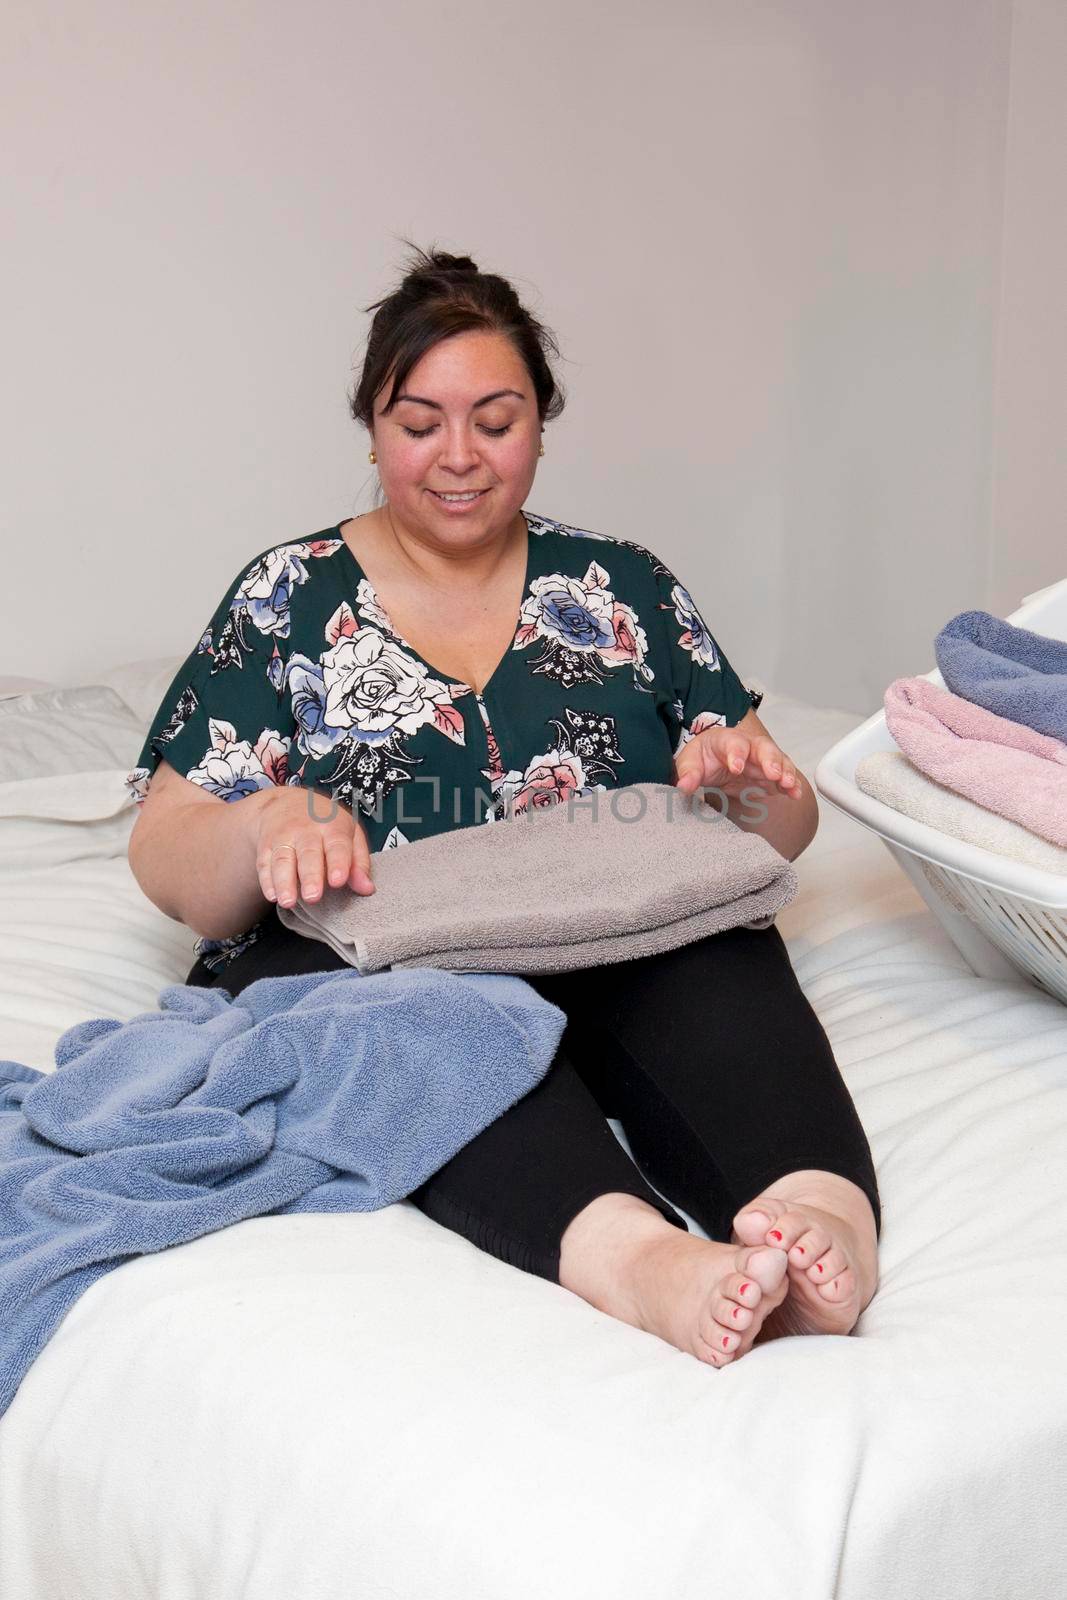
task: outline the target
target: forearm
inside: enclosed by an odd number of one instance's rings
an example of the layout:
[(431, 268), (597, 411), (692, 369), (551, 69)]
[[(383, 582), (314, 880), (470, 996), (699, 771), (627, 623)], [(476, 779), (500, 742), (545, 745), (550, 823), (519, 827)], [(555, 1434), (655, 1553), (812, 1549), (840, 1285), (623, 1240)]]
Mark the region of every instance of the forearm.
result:
[[(744, 798), (728, 797), (727, 818), (745, 831), (760, 833), (787, 861), (795, 860), (810, 843), (817, 831), (819, 819), (818, 806), (814, 788), (806, 776), (797, 769), (797, 776), (803, 787), (801, 798), (797, 799), (766, 782), (746, 784), (742, 792)], [(707, 798), (721, 813), (723, 808), (722, 794), (712, 794)]]
[(155, 821), (146, 816), (139, 817), (130, 836), (128, 857), (131, 869), (144, 893), (159, 909), (203, 937), (217, 939), (232, 937), (249, 929), (270, 908), (256, 874), (254, 833), (250, 808), (258, 809), (271, 791), (264, 790), (230, 803), (181, 805)]

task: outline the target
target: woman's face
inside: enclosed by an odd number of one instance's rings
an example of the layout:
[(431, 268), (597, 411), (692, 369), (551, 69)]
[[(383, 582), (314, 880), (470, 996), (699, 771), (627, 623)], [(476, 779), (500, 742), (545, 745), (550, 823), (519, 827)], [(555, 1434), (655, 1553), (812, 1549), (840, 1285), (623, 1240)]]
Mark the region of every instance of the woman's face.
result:
[(411, 534), (427, 543), (448, 546), (485, 543), (508, 529), (529, 493), (538, 461), (541, 427), (535, 394), (525, 363), (511, 342), (502, 334), (471, 331), (438, 342), (414, 365), (391, 412), (381, 412), (393, 384), (390, 376), (375, 403), (372, 439), (382, 486), (392, 516)]

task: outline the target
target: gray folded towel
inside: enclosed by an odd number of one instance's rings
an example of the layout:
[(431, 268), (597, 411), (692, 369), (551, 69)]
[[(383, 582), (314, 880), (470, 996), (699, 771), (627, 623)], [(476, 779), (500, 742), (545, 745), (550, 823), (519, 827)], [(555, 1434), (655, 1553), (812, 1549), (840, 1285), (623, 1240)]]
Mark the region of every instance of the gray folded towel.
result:
[(735, 926), (767, 927), (797, 893), (798, 877), (786, 859), (758, 834), (741, 829), (698, 796), (684, 796), (673, 785), (647, 782), (589, 793), (474, 827), (452, 830), (373, 854), (374, 895), (326, 886), (320, 901), (277, 908), (283, 925), (325, 943), (362, 972), (425, 966), (460, 972), (553, 972), (623, 961), (672, 949)]

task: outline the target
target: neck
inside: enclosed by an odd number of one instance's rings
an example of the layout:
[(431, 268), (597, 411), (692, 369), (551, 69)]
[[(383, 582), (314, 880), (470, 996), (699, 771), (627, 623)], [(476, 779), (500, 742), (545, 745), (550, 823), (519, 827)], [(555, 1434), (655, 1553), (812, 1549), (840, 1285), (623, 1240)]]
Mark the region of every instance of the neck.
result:
[(527, 528), (521, 512), (505, 527), (474, 546), (429, 544), (411, 535), (398, 524), (387, 503), (382, 509), (382, 528), (388, 548), (408, 572), (424, 581), (446, 590), (451, 588), (469, 593), (472, 586), (492, 584), (517, 547), (526, 542)]

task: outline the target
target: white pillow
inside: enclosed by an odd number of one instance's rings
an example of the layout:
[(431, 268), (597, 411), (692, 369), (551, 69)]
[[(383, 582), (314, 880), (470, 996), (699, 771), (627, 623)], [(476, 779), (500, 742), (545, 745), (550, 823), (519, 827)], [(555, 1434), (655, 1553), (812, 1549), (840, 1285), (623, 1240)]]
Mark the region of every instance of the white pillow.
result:
[(102, 685), (51, 688), (0, 700), (0, 784), (117, 767), (132, 768), (144, 737), (138, 716), (113, 688)]
[(0, 701), (10, 698), (56, 687), (53, 683), (45, 680), (14, 676), (0, 676)]
[(181, 656), (168, 656), (121, 663), (98, 675), (97, 682), (113, 689), (130, 708), (137, 720), (142, 732), (140, 743), (144, 740), (156, 712), (185, 657)]
[(114, 1016), (122, 1020), (157, 1007), (159, 990), (168, 983), (183, 983), (195, 959), (195, 933), (158, 910), (136, 883), (126, 858), (129, 835), (136, 813), (124, 790), (125, 767), (56, 775), (0, 785), (0, 962), (0, 1057), (47, 1071), (54, 1068), (54, 1043), (66, 1028), (89, 1017)]

